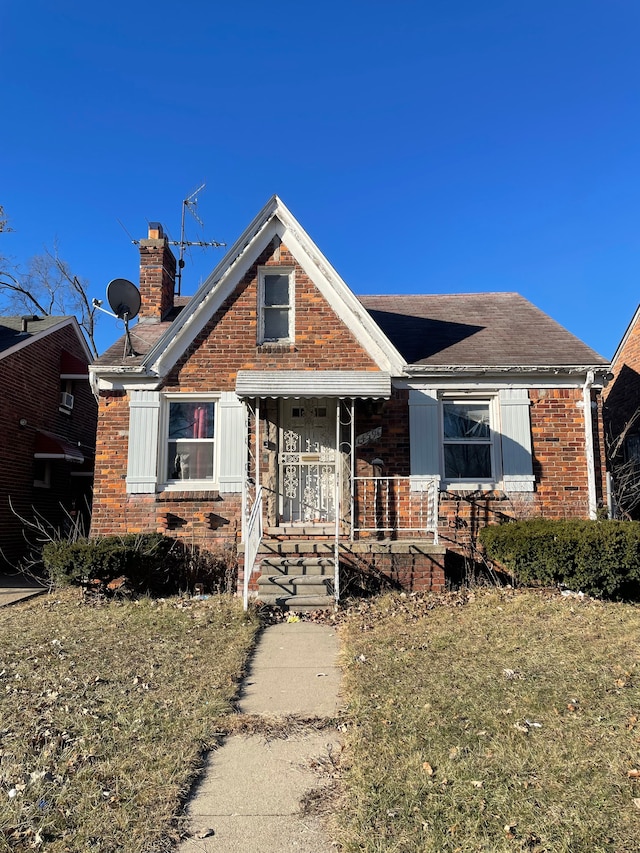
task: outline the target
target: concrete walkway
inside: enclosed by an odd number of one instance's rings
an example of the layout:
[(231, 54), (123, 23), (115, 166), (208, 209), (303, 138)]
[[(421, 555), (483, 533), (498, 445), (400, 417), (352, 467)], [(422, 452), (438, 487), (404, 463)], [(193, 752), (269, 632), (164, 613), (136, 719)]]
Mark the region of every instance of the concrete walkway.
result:
[(314, 797), (322, 796), (322, 787), (329, 783), (317, 769), (331, 764), (331, 758), (340, 752), (340, 737), (334, 728), (321, 729), (303, 722), (309, 718), (335, 718), (340, 708), (340, 672), (337, 665), (338, 643), (335, 628), (313, 623), (280, 623), (263, 631), (242, 689), (238, 709), (241, 714), (262, 716), (276, 728), (280, 718), (299, 717), (300, 723), (290, 718), (288, 735), (230, 735), (221, 747), (209, 754), (201, 781), (187, 807), (190, 837), (179, 846), (179, 853), (274, 853), (282, 851), (301, 853), (335, 853), (335, 848), (325, 834), (320, 817), (302, 814), (301, 800), (312, 791)]
[(0, 607), (6, 605), (46, 592), (46, 588), (39, 585), (34, 581), (20, 574), (7, 575), (5, 574), (0, 574)]

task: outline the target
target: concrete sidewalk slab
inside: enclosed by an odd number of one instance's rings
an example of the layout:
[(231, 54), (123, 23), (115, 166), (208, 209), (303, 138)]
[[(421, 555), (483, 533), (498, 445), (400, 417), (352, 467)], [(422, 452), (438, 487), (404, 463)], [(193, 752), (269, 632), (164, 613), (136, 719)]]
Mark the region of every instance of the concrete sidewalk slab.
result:
[[(204, 777), (188, 807), (187, 813), (191, 815), (228, 816), (277, 816), (292, 815), (299, 812), (300, 790), (315, 788), (319, 785), (319, 777), (313, 770), (313, 764), (319, 761), (327, 761), (340, 750), (340, 743), (335, 731), (296, 734), (288, 738), (266, 739), (263, 735), (233, 736), (219, 749), (209, 755), (204, 771)], [(229, 786), (228, 779), (234, 779), (234, 786)]]
[[(179, 846), (179, 853), (279, 853), (284, 850), (299, 853), (333, 853), (335, 847), (327, 836), (323, 821), (319, 816), (303, 814), (302, 802), (307, 794), (322, 795), (328, 783), (319, 768), (331, 766), (331, 755), (337, 756), (341, 748), (340, 734), (333, 729), (319, 731), (311, 726), (292, 726), (293, 734), (285, 738), (267, 738), (264, 734), (229, 736), (219, 749), (209, 753), (201, 779), (186, 809), (191, 836)], [(335, 628), (315, 623), (283, 623), (266, 628), (262, 633), (241, 692), (239, 707), (241, 713), (268, 717), (289, 716), (334, 718), (340, 708), (340, 672), (337, 665), (338, 640)]]
[(193, 838), (183, 842), (179, 848), (179, 853), (284, 853), (335, 853), (336, 849), (327, 839), (320, 819), (315, 817), (306, 817), (295, 822), (286, 817), (261, 817), (257, 833), (245, 817), (221, 817), (216, 820), (216, 828), (213, 836), (202, 839)]
[(288, 623), (284, 622), (270, 627), (264, 631), (253, 658), (248, 674), (243, 683), (238, 707), (241, 713), (273, 716), (278, 715), (320, 716), (334, 717), (340, 709), (339, 691), (341, 674), (337, 662), (339, 645), (336, 630), (330, 626), (308, 622)]
[(21, 601), (39, 594), (46, 592), (46, 588), (30, 581), (21, 575), (0, 575), (0, 607), (6, 605)]
[(287, 850), (309, 853), (321, 853), (334, 850), (324, 833), (321, 822), (318, 818), (300, 814), (300, 799), (309, 791), (315, 791), (324, 784), (313, 769), (313, 761), (328, 757), (330, 749), (337, 750), (341, 747), (334, 733), (313, 733), (282, 739), (266, 741), (263, 736), (233, 737), (210, 757), (203, 784), (198, 788), (187, 810), (194, 833), (210, 830), (213, 834), (207, 838), (191, 838), (181, 846), (180, 853), (220, 853), (259, 853)]

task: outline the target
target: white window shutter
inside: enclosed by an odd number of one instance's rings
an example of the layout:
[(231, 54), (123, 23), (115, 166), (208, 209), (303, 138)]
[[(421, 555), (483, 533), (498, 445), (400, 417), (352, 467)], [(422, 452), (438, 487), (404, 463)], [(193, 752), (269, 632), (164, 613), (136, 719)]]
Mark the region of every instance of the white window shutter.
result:
[(242, 491), (246, 468), (246, 416), (245, 407), (234, 392), (222, 392), (218, 406), (218, 421), (216, 431), (216, 438), (219, 444), (219, 478), (219, 492), (224, 493), (238, 493)]
[(439, 405), (436, 391), (430, 389), (410, 390), (409, 403), (410, 455), (410, 469), (412, 480), (415, 486), (419, 485), (420, 478), (434, 478), (439, 480), (440, 472), (440, 441), (439, 418)]
[(132, 390), (130, 394), (130, 413), (126, 488), (128, 493), (155, 493), (157, 480), (159, 424), (160, 396), (158, 391)]
[(529, 396), (527, 389), (502, 389), (500, 393), (502, 462), (504, 492), (530, 492), (534, 490), (534, 477), (533, 470)]

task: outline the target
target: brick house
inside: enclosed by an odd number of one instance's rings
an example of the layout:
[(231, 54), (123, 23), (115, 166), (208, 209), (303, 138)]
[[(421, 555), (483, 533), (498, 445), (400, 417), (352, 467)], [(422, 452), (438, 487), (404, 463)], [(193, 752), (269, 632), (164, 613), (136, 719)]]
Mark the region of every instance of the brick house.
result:
[(160, 228), (140, 242), (142, 310), (132, 333), (133, 353), (125, 354), (120, 340), (90, 368), (99, 403), (93, 535), (157, 529), (205, 547), (234, 541), (248, 569), (238, 581), (267, 601), (293, 599), (318, 603), (326, 593), (340, 595), (338, 565), (384, 575), (410, 589), (442, 589), (446, 573), (460, 556), (472, 556), (478, 527), (506, 517), (529, 515), (594, 517), (604, 494), (600, 392), (608, 362), (516, 293), (355, 297), (283, 203), (274, 195), (191, 299), (174, 298), (175, 259)]
[(604, 404), (604, 419), (610, 470), (613, 480), (614, 514), (636, 520), (640, 519), (640, 305), (624, 334), (612, 359), (610, 381), (603, 392)]
[(88, 364), (92, 357), (75, 317), (23, 317), (0, 317), (0, 472), (0, 567), (6, 569), (17, 564), (27, 551), (22, 523), (15, 513), (31, 521), (37, 516), (61, 532), (79, 512), (84, 518), (88, 530), (93, 474), (97, 405), (89, 384)]

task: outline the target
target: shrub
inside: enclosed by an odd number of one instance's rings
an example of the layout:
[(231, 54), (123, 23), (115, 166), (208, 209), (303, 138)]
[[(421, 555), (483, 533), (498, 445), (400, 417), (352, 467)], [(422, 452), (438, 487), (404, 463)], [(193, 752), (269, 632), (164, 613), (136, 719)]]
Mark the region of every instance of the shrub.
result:
[(489, 557), (504, 567), (519, 584), (557, 584), (598, 597), (625, 599), (640, 599), (640, 522), (565, 520), (556, 521), (541, 518), (506, 523), (481, 529), (480, 539)]
[(129, 588), (135, 593), (168, 594), (193, 590), (196, 584), (201, 584), (204, 591), (211, 592), (230, 591), (235, 575), (235, 559), (231, 549), (223, 549), (218, 553), (184, 545), (181, 541), (157, 533), (102, 537), (88, 540), (48, 542), (43, 548), (42, 557), (44, 567), (53, 583), (59, 585), (83, 585), (96, 581), (105, 586), (116, 578), (125, 577)]

